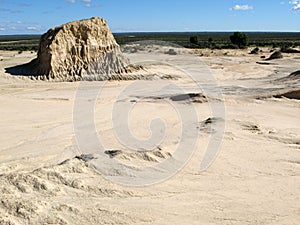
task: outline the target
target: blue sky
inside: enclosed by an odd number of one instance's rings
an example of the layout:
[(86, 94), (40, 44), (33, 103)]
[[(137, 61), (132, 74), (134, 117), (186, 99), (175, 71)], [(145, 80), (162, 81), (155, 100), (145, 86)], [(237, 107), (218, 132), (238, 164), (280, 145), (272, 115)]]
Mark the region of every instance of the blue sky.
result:
[(99, 0), (0, 0), (0, 34), (40, 34), (45, 32), (50, 28), (70, 21), (97, 16), (105, 18), (109, 23), (110, 28), (114, 32), (157, 31), (293, 31), (300, 32), (300, 0), (209, 0)]

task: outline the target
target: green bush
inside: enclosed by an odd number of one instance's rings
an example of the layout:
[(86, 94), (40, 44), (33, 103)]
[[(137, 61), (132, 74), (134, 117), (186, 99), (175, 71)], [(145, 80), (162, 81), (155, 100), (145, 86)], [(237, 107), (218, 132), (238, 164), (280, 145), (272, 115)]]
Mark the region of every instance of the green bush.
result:
[(240, 48), (244, 48), (248, 45), (249, 41), (249, 40), (248, 36), (244, 33), (240, 32), (235, 32), (234, 34), (230, 36), (230, 41), (231, 39), (232, 44), (236, 45)]
[(198, 44), (198, 37), (196, 36), (191, 36), (190, 39), (190, 43), (194, 44)]

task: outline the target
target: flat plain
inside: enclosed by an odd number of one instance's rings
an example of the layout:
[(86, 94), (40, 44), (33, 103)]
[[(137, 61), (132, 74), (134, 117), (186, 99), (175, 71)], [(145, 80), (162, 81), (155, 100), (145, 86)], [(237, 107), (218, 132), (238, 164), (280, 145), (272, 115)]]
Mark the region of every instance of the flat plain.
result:
[[(125, 54), (133, 62), (143, 64), (149, 70), (159, 74), (171, 75), (174, 79), (168, 80), (155, 79), (142, 81), (143, 87), (152, 87), (153, 93), (144, 97), (144, 88), (136, 89), (134, 94), (123, 91), (137, 81), (84, 82), (86, 88), (93, 90), (102, 87), (95, 104), (95, 126), (104, 146), (113, 160), (140, 167), (155, 165), (172, 156), (180, 138), (181, 132), (182, 120), (172, 105), (173, 90), (166, 89), (156, 90), (159, 85), (172, 83), (184, 87), (187, 92), (196, 94), (201, 91), (206, 100), (186, 101), (179, 104), (195, 109), (198, 116), (195, 126), (198, 131), (196, 149), (186, 166), (172, 177), (158, 184), (140, 187), (125, 186), (112, 182), (103, 175), (98, 173), (89, 163), (79, 157), (82, 153), (77, 144), (74, 129), (73, 113), (77, 90), (80, 83), (33, 81), (25, 77), (13, 76), (5, 72), (5, 68), (28, 62), (35, 57), (35, 52), (0, 51), (0, 58), (0, 216), (0, 224), (295, 224), (299, 224), (300, 216), (300, 129), (299, 78), (300, 58), (299, 54), (284, 54), (283, 58), (260, 64), (256, 62), (266, 62), (260, 56), (270, 56), (270, 48), (266, 47), (257, 55), (249, 55), (251, 49), (237, 50), (221, 50), (199, 49), (185, 52), (175, 49), (176, 55), (166, 54), (167, 50), (151, 46), (151, 52), (148, 48)], [(136, 102), (129, 119), (131, 132), (140, 139), (147, 139), (151, 134), (149, 126), (151, 119), (159, 117), (165, 121), (166, 131), (165, 139), (155, 152), (141, 153), (127, 150), (125, 145), (120, 144), (115, 134), (118, 125), (112, 123), (112, 110), (118, 100), (126, 102)], [(221, 143), (218, 147), (218, 153), (211, 166), (204, 171), (199, 172), (200, 162), (215, 131), (209, 127), (222, 122), (226, 122)], [(222, 102), (225, 108), (224, 121), (220, 119), (210, 110), (212, 102)], [(195, 68), (195, 74), (184, 73), (184, 68)], [(195, 88), (194, 76), (201, 81), (199, 86)], [(213, 77), (214, 85), (212, 89), (208, 88)], [(186, 60), (189, 56), (200, 62)], [(213, 96), (217, 91), (221, 96)], [(119, 173), (126, 178), (128, 174)]]

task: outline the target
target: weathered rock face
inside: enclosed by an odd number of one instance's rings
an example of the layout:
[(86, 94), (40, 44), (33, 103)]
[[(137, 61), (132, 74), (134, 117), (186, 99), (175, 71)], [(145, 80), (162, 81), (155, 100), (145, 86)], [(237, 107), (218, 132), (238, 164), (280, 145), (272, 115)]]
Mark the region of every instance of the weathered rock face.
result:
[(130, 71), (133, 67), (128, 67), (129, 62), (122, 54), (105, 20), (101, 18), (95, 17), (94, 18), (72, 22), (55, 28), (51, 29), (41, 37), (37, 59), (35, 59), (23, 68), (23, 72), (29, 75), (33, 78), (40, 79), (67, 81), (88, 80), (103, 80), (117, 78), (122, 79), (122, 74)]

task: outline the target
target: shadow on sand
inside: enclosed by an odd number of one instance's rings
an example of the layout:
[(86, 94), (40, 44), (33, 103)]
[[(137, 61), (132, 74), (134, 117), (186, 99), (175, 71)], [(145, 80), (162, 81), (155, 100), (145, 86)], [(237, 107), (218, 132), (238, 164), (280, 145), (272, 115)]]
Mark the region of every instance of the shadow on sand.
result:
[(43, 76), (43, 74), (47, 74), (47, 71), (41, 70), (41, 65), (38, 60), (37, 58), (27, 63), (11, 67), (9, 67), (5, 68), (5, 72), (13, 76), (20, 76), (29, 77), (31, 78)]

